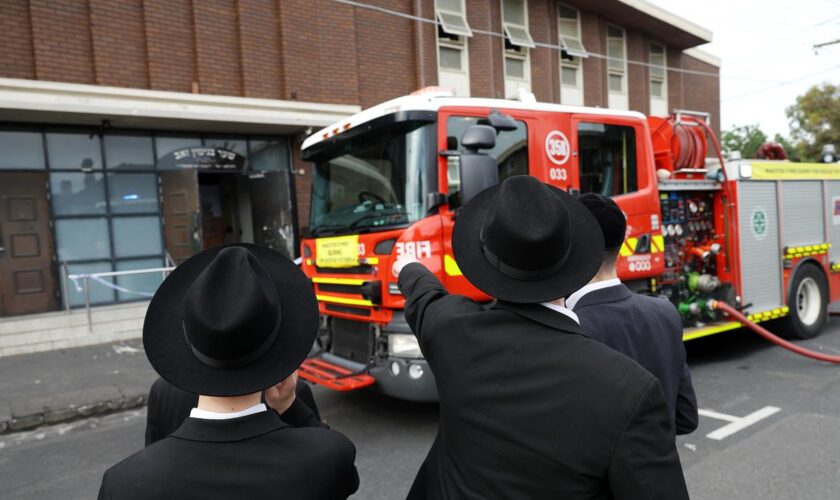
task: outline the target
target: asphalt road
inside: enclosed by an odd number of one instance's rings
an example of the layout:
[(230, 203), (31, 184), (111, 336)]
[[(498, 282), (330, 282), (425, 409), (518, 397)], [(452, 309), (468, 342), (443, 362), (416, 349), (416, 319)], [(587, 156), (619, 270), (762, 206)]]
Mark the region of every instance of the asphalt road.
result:
[[(703, 412), (699, 429), (691, 435), (679, 438), (677, 442), (691, 495), (695, 500), (714, 499), (817, 499), (840, 498), (840, 367), (808, 360), (774, 347), (749, 332), (736, 332), (687, 343), (695, 385)], [(95, 497), (103, 470), (142, 446), (145, 411), (132, 411), (40, 429), (26, 433), (0, 436), (0, 497), (7, 499), (66, 499)], [(357, 445), (361, 489), (354, 498), (375, 500), (403, 498), (436, 433), (437, 405), (407, 403), (364, 392), (341, 394), (315, 388), (315, 392), (323, 417), (335, 428), (347, 434)], [(823, 336), (804, 344), (827, 352), (840, 354), (840, 319), (835, 319)]]

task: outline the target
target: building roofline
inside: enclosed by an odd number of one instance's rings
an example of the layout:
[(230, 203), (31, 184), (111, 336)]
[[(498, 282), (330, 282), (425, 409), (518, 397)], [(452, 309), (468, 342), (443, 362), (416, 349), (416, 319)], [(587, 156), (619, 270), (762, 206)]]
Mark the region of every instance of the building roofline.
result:
[(707, 42), (713, 42), (713, 34), (710, 30), (688, 20), (672, 12), (650, 3), (645, 0), (618, 0), (618, 1), (647, 15), (660, 20)]
[(683, 50), (684, 54), (698, 60), (716, 67), (720, 68), (722, 63), (722, 59), (715, 55), (703, 50), (695, 48)]

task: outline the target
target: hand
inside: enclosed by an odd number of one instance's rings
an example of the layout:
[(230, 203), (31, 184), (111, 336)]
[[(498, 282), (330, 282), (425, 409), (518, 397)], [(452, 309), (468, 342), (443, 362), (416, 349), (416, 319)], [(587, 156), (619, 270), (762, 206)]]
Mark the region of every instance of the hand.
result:
[(405, 266), (411, 263), (419, 262), (417, 258), (413, 256), (401, 256), (393, 263), (392, 268), (392, 273), (394, 277), (398, 278), (400, 273)]
[(297, 372), (295, 371), (292, 375), (275, 385), (266, 389), (264, 393), (266, 404), (281, 415), (289, 409), (295, 400), (296, 396)]

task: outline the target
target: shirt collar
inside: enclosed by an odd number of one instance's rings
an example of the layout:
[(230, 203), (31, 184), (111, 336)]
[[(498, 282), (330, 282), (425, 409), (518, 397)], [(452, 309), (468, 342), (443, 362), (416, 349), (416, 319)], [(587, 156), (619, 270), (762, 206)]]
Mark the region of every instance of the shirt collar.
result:
[(221, 420), (232, 419), (250, 415), (257, 413), (263, 412), (267, 410), (265, 404), (261, 403), (237, 412), (226, 413), (209, 411), (199, 408), (192, 408), (190, 415), (191, 418), (196, 418), (212, 420)]
[(546, 303), (541, 303), (541, 305), (564, 315), (572, 319), (575, 323), (580, 324), (579, 318), (570, 308), (557, 305), (557, 304), (549, 302), (544, 302)]
[(570, 309), (574, 309), (580, 299), (585, 295), (591, 292), (610, 287), (620, 285), (621, 281), (617, 278), (616, 278), (590, 283), (584, 286), (566, 298), (566, 306)]
[(232, 442), (244, 440), (267, 434), (276, 430), (290, 427), (290, 425), (281, 420), (278, 414), (274, 411), (263, 411), (250, 415), (231, 419), (217, 420), (198, 418), (187, 418), (177, 430), (169, 436), (172, 438), (192, 441), (213, 442)]

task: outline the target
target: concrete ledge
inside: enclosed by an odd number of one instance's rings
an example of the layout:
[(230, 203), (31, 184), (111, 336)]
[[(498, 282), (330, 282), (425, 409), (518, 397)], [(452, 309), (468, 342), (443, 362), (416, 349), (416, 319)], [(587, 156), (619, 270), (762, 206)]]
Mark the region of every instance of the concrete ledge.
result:
[(0, 422), (0, 434), (3, 434), (34, 429), (42, 425), (49, 425), (115, 412), (138, 407), (145, 406), (147, 394), (119, 398), (92, 402), (58, 409), (46, 409), (26, 416), (14, 417), (7, 421)]
[(0, 319), (0, 358), (10, 356), (91, 345), (142, 337), (142, 329), (148, 302), (96, 307), (92, 309), (92, 332), (88, 329), (86, 312), (82, 309), (73, 310), (70, 315), (62, 312)]
[[(0, 358), (0, 434), (29, 430), (44, 425), (48, 425), (145, 406), (149, 388), (158, 376), (147, 362), (140, 339), (122, 341)], [(110, 332), (102, 336), (115, 337), (130, 332)], [(90, 335), (85, 339), (92, 338), (101, 340), (101, 336)]]
[(324, 127), (360, 111), (360, 106), (350, 105), (174, 92), (35, 80), (0, 78), (0, 118), (27, 117), (55, 123), (99, 123), (106, 118), (119, 127), (148, 127), (210, 131), (268, 132), (289, 133), (309, 126)]

